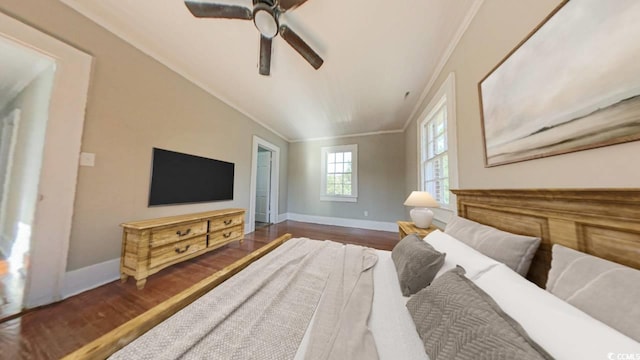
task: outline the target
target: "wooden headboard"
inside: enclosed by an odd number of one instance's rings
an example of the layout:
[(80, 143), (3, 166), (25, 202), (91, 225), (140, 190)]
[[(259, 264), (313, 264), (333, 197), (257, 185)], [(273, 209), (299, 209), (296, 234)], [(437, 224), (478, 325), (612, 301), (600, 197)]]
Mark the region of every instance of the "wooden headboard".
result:
[(515, 189), (513, 190), (452, 190), (457, 196), (458, 215), (462, 217), (506, 231), (523, 235), (536, 236), (542, 239), (541, 245), (534, 259), (527, 278), (541, 287), (545, 287), (551, 260), (551, 248), (553, 244), (558, 244), (638, 269), (640, 269), (640, 189)]

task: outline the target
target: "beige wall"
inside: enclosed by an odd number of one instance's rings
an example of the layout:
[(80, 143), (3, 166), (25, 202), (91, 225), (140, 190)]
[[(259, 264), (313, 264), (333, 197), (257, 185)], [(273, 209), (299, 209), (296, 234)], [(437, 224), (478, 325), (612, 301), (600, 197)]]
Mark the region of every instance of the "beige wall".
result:
[[(57, 1), (43, 0), (7, 0), (0, 5), (0, 10), (89, 53), (94, 56), (94, 66), (89, 93), (82, 145), (82, 151), (96, 153), (96, 167), (80, 167), (67, 270), (73, 270), (119, 257), (121, 244), (121, 230), (118, 225), (126, 221), (230, 207), (249, 208), (249, 192), (252, 136), (257, 135), (281, 148), (281, 162), (279, 210), (283, 213), (287, 212), (287, 161), (288, 143), (164, 66), (79, 14)], [(150, 178), (152, 146), (228, 161), (235, 163), (234, 201), (147, 208), (147, 201)]]
[[(403, 134), (397, 133), (326, 140), (291, 143), (289, 149), (289, 201), (288, 208), (290, 213), (341, 218), (394, 222), (404, 217), (404, 171)], [(320, 201), (321, 147), (348, 144), (358, 144), (358, 203), (324, 201)], [(365, 218), (364, 211), (368, 211), (369, 215)]]
[[(640, 142), (635, 142), (495, 167), (485, 169), (484, 164), (481, 125), (477, 84), (495, 65), (539, 24), (560, 2), (559, 0), (534, 0), (522, 1), (500, 0), (485, 0), (481, 8), (448, 61), (423, 104), (423, 109), (451, 71), (456, 73), (456, 101), (459, 165), (459, 188), (530, 188), (637, 187), (640, 179), (640, 167), (631, 164), (640, 152)], [(407, 192), (415, 188), (417, 181), (417, 150), (416, 119), (413, 120), (405, 134)]]

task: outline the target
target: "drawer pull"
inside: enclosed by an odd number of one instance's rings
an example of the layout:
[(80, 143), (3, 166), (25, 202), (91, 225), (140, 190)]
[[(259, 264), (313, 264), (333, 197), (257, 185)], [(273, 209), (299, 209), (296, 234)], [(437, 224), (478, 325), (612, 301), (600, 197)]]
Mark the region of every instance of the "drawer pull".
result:
[(228, 232), (230, 233), (224, 233), (223, 236), (225, 238), (229, 238), (232, 234), (232, 232)]
[(234, 221), (231, 219), (227, 220), (225, 220), (224, 223), (226, 225), (228, 225), (232, 223)]
[(176, 248), (175, 251), (176, 253), (180, 254), (185, 252), (189, 249), (190, 245), (188, 245), (183, 249)]
[(179, 237), (185, 236), (189, 234), (190, 234), (191, 230), (191, 228), (187, 229), (187, 230), (183, 232), (179, 230), (176, 233), (176, 235), (181, 236)]

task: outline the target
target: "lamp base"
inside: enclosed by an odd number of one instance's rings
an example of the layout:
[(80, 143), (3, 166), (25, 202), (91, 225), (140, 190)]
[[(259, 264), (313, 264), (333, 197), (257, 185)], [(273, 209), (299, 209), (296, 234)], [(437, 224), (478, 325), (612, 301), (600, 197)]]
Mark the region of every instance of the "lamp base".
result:
[(415, 208), (410, 211), (410, 216), (416, 227), (421, 228), (429, 228), (433, 220), (434, 214), (430, 209), (426, 208)]

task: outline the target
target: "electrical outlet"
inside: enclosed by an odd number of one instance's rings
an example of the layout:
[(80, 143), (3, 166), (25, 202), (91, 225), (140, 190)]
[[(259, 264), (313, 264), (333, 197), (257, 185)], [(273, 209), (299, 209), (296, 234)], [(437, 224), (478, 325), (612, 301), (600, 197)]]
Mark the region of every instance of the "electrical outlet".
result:
[(367, 217), (368, 217), (368, 213), (369, 215), (368, 211), (365, 210), (364, 212), (364, 216)]

